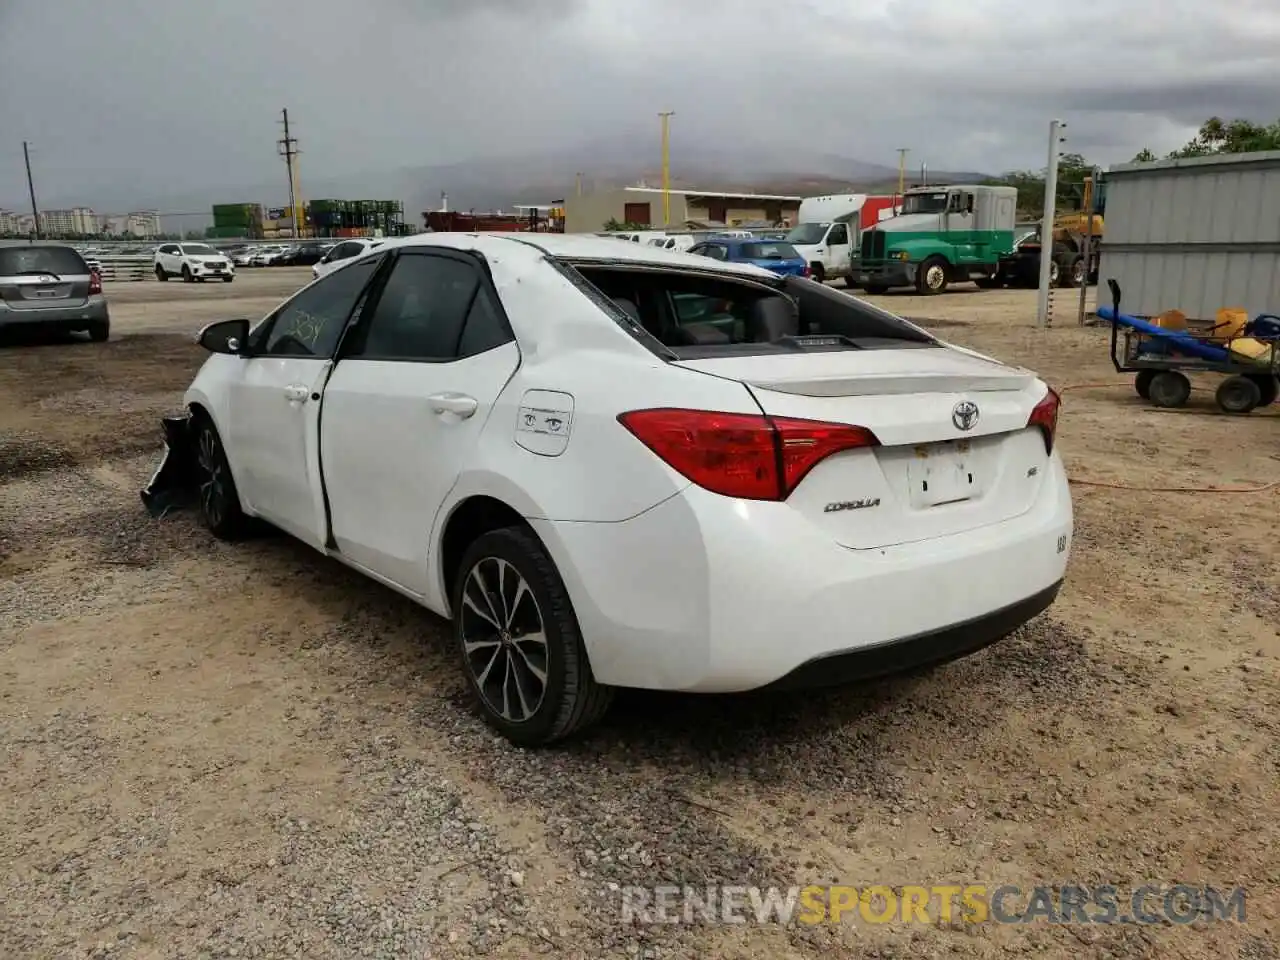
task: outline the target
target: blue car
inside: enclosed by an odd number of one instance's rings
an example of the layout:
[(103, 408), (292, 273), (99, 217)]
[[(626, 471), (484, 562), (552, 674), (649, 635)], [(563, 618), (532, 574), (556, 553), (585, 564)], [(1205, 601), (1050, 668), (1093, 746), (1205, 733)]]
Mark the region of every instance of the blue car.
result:
[(703, 255), (722, 261), (753, 264), (783, 276), (810, 276), (810, 270), (806, 261), (788, 242), (755, 238), (724, 238), (712, 237), (691, 248), (689, 252)]

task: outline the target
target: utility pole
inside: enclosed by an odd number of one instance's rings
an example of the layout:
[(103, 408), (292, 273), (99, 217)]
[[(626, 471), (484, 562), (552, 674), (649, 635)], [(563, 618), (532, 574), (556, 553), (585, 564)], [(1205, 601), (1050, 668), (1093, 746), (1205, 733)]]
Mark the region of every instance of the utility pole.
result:
[(899, 160), (899, 168), (898, 193), (901, 198), (905, 191), (905, 181), (906, 159), (909, 152), (909, 148), (898, 148)]
[(277, 141), (278, 153), (285, 158), (289, 183), (290, 210), (294, 223), (294, 237), (300, 236), (302, 219), (299, 215), (297, 200), (295, 159), (300, 152), (297, 148), (297, 140), (290, 135), (289, 121), (287, 108), (283, 108), (282, 112), (283, 138)]
[(28, 142), (24, 141), (23, 146), (24, 160), (32, 212), (35, 237), (38, 240), (42, 238), (38, 208), (34, 189)]
[(675, 115), (673, 110), (659, 113), (661, 121), (662, 178), (663, 210), (663, 223), (664, 227), (670, 224), (670, 169), (669, 146), (669, 122), (671, 117)]
[(1037, 327), (1048, 327), (1050, 320), (1050, 277), (1053, 258), (1053, 229), (1056, 212), (1056, 199), (1059, 151), (1059, 145), (1066, 140), (1060, 134), (1067, 126), (1062, 121), (1055, 119), (1050, 122), (1050, 129), (1043, 214), (1040, 233), (1041, 251), (1037, 314)]

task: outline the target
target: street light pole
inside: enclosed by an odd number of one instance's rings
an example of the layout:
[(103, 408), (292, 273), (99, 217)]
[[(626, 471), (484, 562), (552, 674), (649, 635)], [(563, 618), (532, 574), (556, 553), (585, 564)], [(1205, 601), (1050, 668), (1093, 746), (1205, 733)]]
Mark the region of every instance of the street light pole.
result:
[(669, 144), (669, 122), (671, 117), (675, 115), (674, 110), (658, 113), (661, 120), (662, 179), (663, 211), (663, 221), (664, 227), (670, 225), (670, 167)]
[(24, 160), (31, 204), (35, 237), (38, 240), (42, 238), (38, 208), (34, 189), (28, 142), (24, 140), (23, 145)]

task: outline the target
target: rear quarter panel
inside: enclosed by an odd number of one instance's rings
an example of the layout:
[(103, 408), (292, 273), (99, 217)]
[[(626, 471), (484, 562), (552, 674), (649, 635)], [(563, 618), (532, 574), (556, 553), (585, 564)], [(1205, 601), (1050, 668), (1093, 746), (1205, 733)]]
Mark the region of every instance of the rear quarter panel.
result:
[[(484, 429), (475, 460), (463, 470), (445, 508), (449, 509), (467, 497), (479, 494), (495, 496), (529, 518), (586, 522), (621, 522), (649, 509), (690, 484), (656, 456), (617, 421), (619, 413), (653, 407), (689, 407), (745, 413), (760, 412), (748, 390), (740, 382), (674, 367), (649, 351), (547, 262), (523, 274), (507, 270), (501, 262), (490, 262), (493, 277), (521, 350), (521, 363), (497, 401)], [(529, 391), (545, 391), (571, 398), (558, 402), (567, 417), (567, 442), (559, 454), (536, 453), (517, 442)], [(526, 434), (523, 441), (537, 446)]]

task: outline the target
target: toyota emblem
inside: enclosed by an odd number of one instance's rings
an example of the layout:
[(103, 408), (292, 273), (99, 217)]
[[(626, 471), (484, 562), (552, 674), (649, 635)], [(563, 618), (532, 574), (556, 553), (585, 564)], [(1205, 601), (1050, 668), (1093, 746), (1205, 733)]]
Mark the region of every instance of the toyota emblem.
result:
[(980, 412), (976, 403), (967, 400), (956, 404), (952, 412), (952, 421), (956, 428), (962, 431), (969, 431), (978, 423)]

